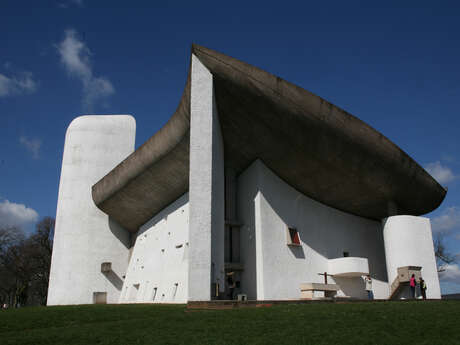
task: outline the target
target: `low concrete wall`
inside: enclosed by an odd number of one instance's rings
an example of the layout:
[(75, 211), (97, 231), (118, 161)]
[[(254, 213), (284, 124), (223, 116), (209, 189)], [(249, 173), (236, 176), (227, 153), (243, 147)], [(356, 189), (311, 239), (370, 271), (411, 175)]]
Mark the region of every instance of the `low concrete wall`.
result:
[[(63, 157), (56, 218), (56, 223), (48, 295), (48, 305), (83, 304), (93, 303), (93, 292), (107, 292), (107, 303), (117, 303), (123, 282), (121, 276), (126, 272), (130, 234), (95, 206), (91, 194), (91, 186), (112, 169), (134, 150), (135, 134), (135, 119), (128, 115), (117, 116), (82, 116), (74, 119), (67, 129)], [(101, 273), (102, 262), (111, 262), (112, 271), (106, 274)]]
[(127, 271), (122, 293), (120, 297), (120, 303), (186, 303), (188, 299), (188, 261), (189, 245), (188, 241), (189, 219), (189, 206), (187, 193), (171, 204), (142, 226), (136, 235), (133, 251)]
[[(300, 283), (324, 283), (324, 278), (317, 273), (327, 272), (329, 260), (342, 257), (344, 252), (348, 252), (350, 256), (368, 259), (370, 273), (373, 279), (374, 294), (376, 298), (387, 298), (389, 293), (387, 277), (382, 231), (380, 222), (374, 221), (344, 213), (315, 201), (298, 192), (278, 177), (258, 159), (244, 172), (238, 177), (238, 219), (244, 224), (241, 230), (241, 260), (244, 265), (241, 282), (242, 293), (247, 293), (249, 299), (267, 300), (272, 299), (295, 299), (300, 297)], [(362, 298), (367, 298), (362, 277), (350, 278), (336, 278), (328, 277), (328, 282), (340, 284), (342, 291), (338, 294)], [(287, 246), (286, 226), (296, 228), (300, 236), (301, 246)]]
[(342, 258), (330, 259), (328, 262), (328, 273), (329, 273), (335, 276), (344, 277), (361, 277), (365, 275), (369, 274), (369, 266), (367, 258), (353, 257), (344, 257)]

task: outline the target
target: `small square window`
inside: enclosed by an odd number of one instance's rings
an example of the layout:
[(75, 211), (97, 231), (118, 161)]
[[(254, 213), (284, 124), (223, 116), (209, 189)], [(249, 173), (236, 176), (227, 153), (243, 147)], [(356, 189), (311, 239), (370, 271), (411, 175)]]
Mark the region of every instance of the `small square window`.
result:
[(344, 251), (343, 253), (343, 257), (349, 257), (349, 252), (348, 251)]
[(297, 229), (296, 229), (292, 227), (288, 227), (287, 230), (287, 245), (292, 246), (301, 246), (299, 233), (298, 233)]

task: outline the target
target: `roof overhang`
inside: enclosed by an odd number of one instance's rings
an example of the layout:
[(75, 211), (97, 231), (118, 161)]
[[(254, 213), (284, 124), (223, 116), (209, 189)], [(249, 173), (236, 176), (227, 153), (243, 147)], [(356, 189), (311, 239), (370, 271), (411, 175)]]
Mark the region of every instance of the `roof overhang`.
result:
[[(248, 64), (212, 50), (193, 44), (192, 51), (213, 75), (216, 101), (225, 149), (225, 165), (241, 172), (256, 159), (260, 159), (282, 179), (307, 196), (327, 205), (346, 212), (367, 218), (379, 220), (388, 216), (388, 203), (396, 204), (398, 214), (421, 215), (436, 209), (445, 197), (446, 190), (409, 156), (383, 135), (354, 116), (313, 94), (276, 76)], [(190, 109), (190, 73), (178, 108), (164, 127), (92, 187), (93, 200), (98, 207), (130, 231), (134, 232), (154, 215), (188, 190), (189, 177)]]

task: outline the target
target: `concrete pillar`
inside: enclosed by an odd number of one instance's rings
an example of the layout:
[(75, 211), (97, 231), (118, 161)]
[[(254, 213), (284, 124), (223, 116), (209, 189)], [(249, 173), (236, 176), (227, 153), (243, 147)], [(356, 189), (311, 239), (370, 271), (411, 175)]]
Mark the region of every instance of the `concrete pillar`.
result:
[(213, 292), (212, 283), (218, 283), (222, 293), (224, 289), (224, 242), (225, 208), (224, 150), (223, 141), (214, 97), (213, 76), (194, 54), (192, 57), (191, 92), (190, 164), (189, 194), (190, 204), (189, 241), (190, 245), (189, 258), (189, 280), (188, 301), (205, 301), (210, 300)]
[[(135, 140), (135, 119), (128, 115), (118, 115), (116, 116), (82, 116), (74, 119), (67, 129), (63, 157), (56, 216), (56, 222), (47, 305), (84, 304), (93, 303), (93, 292), (106, 293), (107, 303), (117, 303), (121, 288), (121, 277), (125, 274), (128, 262), (130, 234), (95, 206), (91, 193), (91, 187), (115, 166), (133, 152)], [(101, 272), (102, 262), (110, 262), (112, 270), (109, 276)]]
[(433, 244), (430, 220), (428, 218), (404, 215), (387, 217), (382, 221), (388, 281), (390, 286), (397, 275), (397, 268), (407, 266), (422, 266), (421, 274), (427, 285), (427, 298), (440, 299), (441, 295)]

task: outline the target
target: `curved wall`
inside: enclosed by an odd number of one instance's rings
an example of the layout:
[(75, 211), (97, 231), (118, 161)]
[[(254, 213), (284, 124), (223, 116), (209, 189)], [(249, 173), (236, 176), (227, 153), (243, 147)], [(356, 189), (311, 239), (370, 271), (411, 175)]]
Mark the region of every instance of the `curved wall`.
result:
[[(381, 223), (342, 212), (315, 201), (300, 193), (282, 180), (261, 161), (257, 160), (244, 172), (238, 178), (238, 219), (243, 225), (240, 230), (241, 262), (244, 266), (241, 281), (241, 291), (248, 294), (248, 299), (271, 300), (276, 299), (300, 299), (300, 283), (324, 283), (324, 277), (318, 274), (328, 271), (331, 260), (355, 259), (367, 261), (367, 266), (353, 269), (366, 270), (372, 275), (375, 299), (388, 299), (388, 288)], [(367, 298), (363, 280), (359, 275), (348, 277), (329, 277), (327, 282), (339, 284), (341, 290), (338, 295), (360, 298)], [(287, 245), (286, 232), (287, 226), (296, 228), (300, 238), (301, 246), (293, 247)], [(343, 258), (344, 251), (356, 258)]]
[(335, 277), (361, 277), (365, 275), (369, 274), (369, 264), (367, 258), (355, 257), (345, 257), (341, 258), (332, 259), (328, 260), (328, 273)]
[(437, 299), (441, 298), (440, 288), (434, 252), (430, 220), (428, 218), (404, 215), (389, 217), (383, 220), (383, 230), (386, 260), (389, 283), (391, 284), (397, 275), (397, 268), (405, 266), (422, 266), (421, 274), (427, 285), (427, 298), (433, 298)]
[[(91, 186), (134, 150), (135, 132), (135, 119), (127, 114), (116, 116), (82, 116), (74, 119), (67, 129), (63, 157), (56, 218), (56, 223), (47, 305), (93, 303), (93, 292), (107, 292), (107, 303), (117, 303), (122, 285), (122, 276), (126, 270), (128, 262), (129, 233), (95, 206), (91, 194)], [(102, 262), (112, 262), (112, 271), (105, 274), (101, 273)]]

